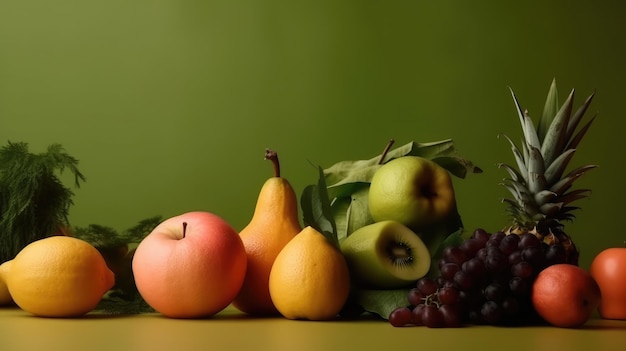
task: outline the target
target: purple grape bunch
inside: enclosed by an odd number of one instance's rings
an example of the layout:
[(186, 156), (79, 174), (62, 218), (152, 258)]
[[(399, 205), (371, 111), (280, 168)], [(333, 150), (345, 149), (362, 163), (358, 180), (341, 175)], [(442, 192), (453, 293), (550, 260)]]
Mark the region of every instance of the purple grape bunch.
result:
[(537, 274), (548, 265), (566, 262), (565, 250), (557, 245), (548, 245), (542, 242), (532, 233), (512, 234), (508, 235), (501, 231), (490, 233), (480, 227), (459, 245), (446, 247), (438, 264), (439, 272), (436, 277), (424, 277), (417, 281), (416, 286), (408, 291), (408, 306), (399, 307), (390, 313), (389, 322), (394, 326), (425, 326), (434, 328), (447, 327), (459, 327), (466, 324), (511, 325), (527, 324), (539, 321), (532, 305), (531, 294), (532, 285)]

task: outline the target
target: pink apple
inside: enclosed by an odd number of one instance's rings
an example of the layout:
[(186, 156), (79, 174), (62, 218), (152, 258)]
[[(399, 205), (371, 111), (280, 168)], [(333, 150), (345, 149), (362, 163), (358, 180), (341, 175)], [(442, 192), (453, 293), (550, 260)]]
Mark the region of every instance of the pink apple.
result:
[(150, 306), (165, 316), (175, 318), (197, 318), (211, 316), (222, 310), (230, 304), (242, 286), (246, 270), (247, 258), (243, 243), (238, 234), (227, 222), (218, 216), (209, 212), (197, 211), (182, 214), (168, 219), (159, 224), (137, 247), (132, 264), (134, 278), (139, 293)]

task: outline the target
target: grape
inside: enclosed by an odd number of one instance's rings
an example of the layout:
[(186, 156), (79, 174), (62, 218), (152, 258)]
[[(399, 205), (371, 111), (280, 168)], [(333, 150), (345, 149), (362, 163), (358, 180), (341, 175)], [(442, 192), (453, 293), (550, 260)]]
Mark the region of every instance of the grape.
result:
[(477, 258), (484, 262), (488, 256), (488, 248), (484, 247), (477, 251), (476, 256)]
[(459, 247), (464, 253), (466, 257), (473, 257), (477, 254), (475, 253), (484, 246), (484, 243), (483, 243), (477, 239), (470, 238), (470, 239), (465, 240)]
[(521, 261), (513, 265), (511, 269), (511, 273), (516, 277), (524, 278), (528, 278), (532, 276), (533, 274), (533, 267), (529, 262), (525, 261)]
[(488, 272), (492, 273), (496, 273), (501, 272), (507, 268), (508, 262), (508, 257), (504, 256), (504, 254), (500, 251), (496, 251), (499, 253), (493, 252), (493, 254), (489, 253), (485, 261), (485, 267)]
[(511, 296), (507, 296), (502, 302), (502, 308), (505, 315), (510, 316), (517, 314), (519, 310), (519, 305), (518, 301), (515, 297)]
[(541, 268), (545, 262), (545, 256), (542, 247), (540, 245), (524, 248), (521, 255), (522, 259), (531, 263), (534, 267)]
[(485, 244), (490, 237), (491, 236), (487, 231), (482, 228), (477, 228), (479, 229), (475, 229), (471, 237), (472, 238), (477, 240), (483, 245)]
[(492, 301), (486, 301), (482, 306), (480, 311), (482, 319), (486, 322), (491, 324), (495, 324), (500, 321), (503, 313), (502, 309), (496, 302)]
[(498, 302), (502, 301), (505, 295), (506, 291), (505, 287), (503, 285), (496, 282), (493, 282), (488, 285), (485, 288), (483, 292), (484, 297), (488, 300), (495, 301), (493, 302)]
[(468, 273), (462, 270), (460, 270), (455, 274), (454, 278), (454, 282), (457, 287), (461, 290), (466, 291), (470, 290), (474, 285), (474, 280), (472, 276)]
[(476, 308), (478, 309), (472, 309), (467, 313), (467, 317), (469, 322), (474, 324), (478, 324), (483, 323), (483, 321), (481, 315), (480, 308)]
[(522, 261), (522, 251), (518, 250), (509, 254), (508, 259), (509, 266), (510, 265), (514, 265), (519, 262)]
[(552, 264), (565, 263), (566, 261), (566, 255), (565, 251), (563, 247), (559, 245), (550, 245), (547, 249), (545, 253), (546, 260), (548, 264)]
[(422, 316), (425, 305), (424, 304), (420, 304), (416, 306), (415, 306), (411, 312), (411, 321), (414, 325), (419, 326), (424, 325), (422, 320)]
[(482, 302), (482, 298), (481, 294), (475, 291), (465, 292), (467, 291), (460, 291), (459, 293), (462, 305), (465, 307), (470, 309), (477, 306)]
[(399, 327), (407, 325), (411, 323), (412, 319), (411, 310), (407, 307), (398, 307), (391, 312), (389, 316), (389, 321), (391, 325), (395, 327)]
[(438, 287), (438, 285), (436, 281), (430, 278), (420, 278), (417, 283), (417, 287), (421, 293), (425, 296), (433, 294), (437, 291)]
[(499, 247), (502, 252), (506, 255), (510, 255), (512, 252), (517, 251), (518, 247), (518, 244), (520, 240), (519, 236), (515, 235), (506, 235), (500, 242)]
[(466, 259), (466, 255), (459, 247), (455, 246), (449, 246), (444, 249), (443, 254), (443, 258), (447, 261), (445, 262), (455, 263), (459, 265), (461, 265)]
[(462, 324), (462, 311), (458, 305), (451, 305), (445, 304), (439, 308), (439, 311), (443, 317), (445, 326), (448, 327), (460, 327)]
[(452, 287), (443, 287), (445, 288), (440, 288), (437, 294), (438, 296), (439, 301), (444, 305), (454, 305), (459, 303), (460, 301), (460, 295), (458, 290)]
[(421, 291), (417, 288), (413, 288), (409, 290), (408, 295), (408, 301), (410, 305), (415, 306), (416, 306), (422, 303), (422, 300), (424, 296)]
[(527, 279), (526, 279), (519, 277), (514, 277), (510, 280), (509, 284), (509, 288), (511, 292), (518, 296), (523, 295), (524, 295), (530, 292), (530, 287), (531, 287)]
[(454, 263), (447, 263), (440, 267), (440, 276), (447, 280), (452, 280), (454, 276), (454, 274), (460, 270), (460, 266), (458, 264)]
[(492, 234), (486, 244), (487, 247), (491, 246), (498, 247), (500, 243), (500, 242), (506, 235), (505, 233), (501, 232), (497, 232)]
[(485, 265), (484, 262), (479, 259), (475, 257), (465, 261), (462, 265), (462, 270), (474, 277), (477, 278), (481, 278), (485, 275), (486, 271)]
[(445, 326), (445, 321), (443, 316), (439, 309), (436, 305), (425, 305), (422, 312), (422, 321), (425, 326), (432, 328), (440, 328)]
[(521, 249), (540, 246), (540, 242), (538, 238), (534, 235), (530, 233), (525, 233), (520, 235), (520, 238), (518, 246)]

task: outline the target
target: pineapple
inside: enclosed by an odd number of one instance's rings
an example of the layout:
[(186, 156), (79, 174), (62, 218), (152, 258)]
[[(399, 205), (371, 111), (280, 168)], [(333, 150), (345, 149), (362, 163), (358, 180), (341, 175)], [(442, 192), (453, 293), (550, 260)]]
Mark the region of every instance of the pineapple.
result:
[(505, 169), (510, 176), (502, 184), (511, 193), (512, 197), (503, 199), (511, 219), (510, 225), (504, 230), (506, 234), (521, 234), (529, 231), (549, 246), (560, 246), (559, 250), (566, 263), (578, 265), (578, 250), (571, 238), (563, 229), (565, 221), (572, 221), (575, 217), (572, 212), (580, 208), (571, 205), (575, 201), (590, 196), (590, 189), (572, 189), (572, 185), (578, 178), (598, 165), (584, 165), (567, 172), (566, 169), (578, 145), (596, 116), (588, 120), (582, 127), (578, 128), (593, 97), (593, 92), (576, 111), (573, 110), (574, 92), (573, 89), (563, 104), (559, 107), (555, 80), (553, 79), (543, 111), (536, 128), (527, 111), (522, 109), (513, 91), (511, 90), (523, 131), (523, 139), (519, 148), (508, 136), (503, 135), (510, 143), (517, 167), (501, 163), (497, 166)]

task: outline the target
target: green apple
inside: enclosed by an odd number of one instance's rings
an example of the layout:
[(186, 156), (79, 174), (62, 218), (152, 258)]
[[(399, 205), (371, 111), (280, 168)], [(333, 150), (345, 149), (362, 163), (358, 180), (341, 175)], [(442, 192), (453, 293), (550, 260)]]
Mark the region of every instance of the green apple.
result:
[(364, 226), (356, 230), (340, 243), (340, 247), (350, 270), (351, 277), (357, 284), (368, 288), (381, 289), (393, 289), (408, 286), (427, 274), (431, 264), (431, 257), (428, 249), (418, 235), (410, 229), (402, 224), (394, 221), (382, 221)]
[(455, 194), (450, 174), (447, 170), (431, 160), (416, 156), (404, 156), (391, 160), (382, 166), (375, 172), (370, 185), (368, 197), (368, 204), (371, 216), (375, 221), (390, 220), (397, 221), (417, 231), (428, 226), (439, 223), (447, 218), (456, 208)]

